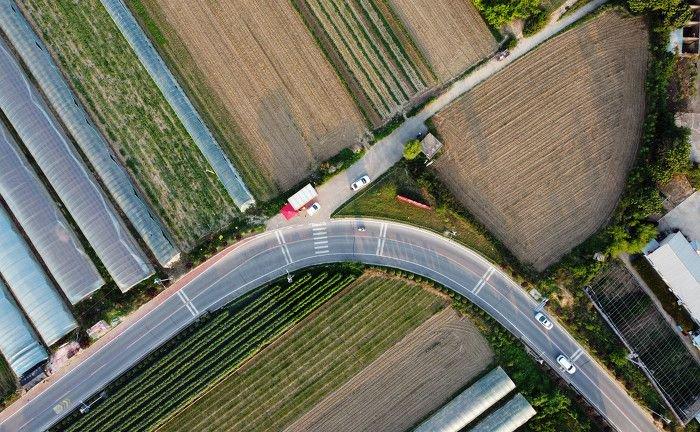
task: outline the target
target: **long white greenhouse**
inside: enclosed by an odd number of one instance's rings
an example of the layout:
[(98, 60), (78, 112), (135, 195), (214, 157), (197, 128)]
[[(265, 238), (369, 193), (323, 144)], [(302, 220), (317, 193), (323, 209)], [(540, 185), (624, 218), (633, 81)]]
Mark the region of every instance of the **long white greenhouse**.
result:
[(470, 432), (514, 432), (537, 413), (521, 393), (518, 394), (501, 407), (489, 415), (475, 426)]
[(243, 180), (213, 136), (163, 60), (153, 46), (124, 3), (120, 0), (102, 0), (103, 5), (109, 13), (149, 74), (161, 91), (196, 144), (215, 172), (236, 205), (242, 210), (256, 203)]
[(434, 414), (415, 429), (415, 432), (429, 432), (433, 431), (450, 432), (456, 432), (461, 430), (499, 401), (516, 387), (505, 371), (501, 367), (497, 367), (480, 379), (441, 408)]
[(17, 306), (4, 284), (0, 280), (0, 351), (15, 374), (19, 377), (30, 370), (36, 365), (48, 358), (48, 354), (37, 338), (33, 330)]
[(8, 214), (0, 206), (0, 275), (46, 344), (51, 345), (76, 328), (77, 324), (68, 308), (43, 270), (26, 243), (15, 227)]
[(0, 40), (0, 107), (59, 197), (120, 289), (126, 291), (154, 273), (153, 269), (145, 255), (88, 169), (38, 92), (32, 85), (5, 43)]
[(71, 303), (75, 304), (101, 287), (104, 283), (95, 266), (86, 253), (69, 224), (56, 205), (5, 126), (0, 123), (0, 196), (5, 202), (50, 272)]
[(158, 219), (152, 215), (146, 203), (137, 193), (130, 179), (113, 154), (104, 138), (92, 124), (86, 121), (88, 116), (65, 81), (47, 50), (41, 47), (40, 40), (12, 0), (0, 0), (0, 26), (6, 34), (51, 104), (109, 192), (161, 265), (168, 267), (179, 259), (180, 252)]

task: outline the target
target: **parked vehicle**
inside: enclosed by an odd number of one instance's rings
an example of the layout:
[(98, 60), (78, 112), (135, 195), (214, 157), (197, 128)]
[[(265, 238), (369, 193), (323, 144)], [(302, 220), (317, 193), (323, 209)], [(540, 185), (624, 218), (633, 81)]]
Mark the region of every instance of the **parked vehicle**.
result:
[(567, 357), (562, 354), (560, 354), (557, 358), (558, 363), (566, 372), (570, 374), (574, 374), (576, 372), (576, 368), (571, 361)]
[(499, 52), (496, 54), (496, 60), (499, 61), (500, 61), (506, 58), (510, 55), (510, 51), (508, 50), (504, 50)]
[(312, 216), (316, 213), (317, 213), (320, 208), (320, 204), (318, 202), (314, 202), (307, 210), (307, 214), (310, 216)]
[(544, 328), (548, 330), (552, 328), (553, 327), (553, 323), (548, 319), (548, 317), (541, 312), (537, 312), (535, 316), (535, 318)]
[(355, 181), (350, 185), (351, 190), (356, 191), (364, 187), (368, 184), (370, 183), (370, 179), (366, 174)]

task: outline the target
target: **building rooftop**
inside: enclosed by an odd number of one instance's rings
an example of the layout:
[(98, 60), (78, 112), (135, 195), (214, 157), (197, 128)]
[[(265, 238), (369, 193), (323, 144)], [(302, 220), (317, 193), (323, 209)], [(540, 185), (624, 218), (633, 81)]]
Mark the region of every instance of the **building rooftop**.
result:
[(697, 242), (690, 243), (682, 233), (678, 232), (668, 236), (660, 242), (646, 249), (646, 258), (659, 274), (696, 322), (700, 323), (700, 256)]
[(428, 159), (432, 159), (442, 147), (443, 145), (435, 136), (429, 133), (421, 140), (421, 149), (422, 151)]

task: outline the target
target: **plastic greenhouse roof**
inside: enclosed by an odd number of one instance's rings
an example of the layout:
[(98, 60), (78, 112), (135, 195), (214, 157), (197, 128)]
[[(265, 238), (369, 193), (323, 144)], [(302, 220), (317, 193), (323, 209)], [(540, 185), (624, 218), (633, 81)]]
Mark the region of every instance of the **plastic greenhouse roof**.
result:
[(14, 226), (9, 216), (4, 209), (0, 208), (0, 274), (44, 341), (49, 346), (77, 327), (77, 323), (60, 296), (34, 256), (26, 243)]
[(0, 351), (7, 361), (10, 367), (17, 376), (21, 376), (39, 363), (48, 358), (47, 352), (39, 341), (30, 325), (7, 290), (4, 284), (0, 280)]
[(50, 272), (71, 303), (75, 304), (101, 287), (104, 282), (65, 218), (56, 205), (5, 126), (0, 123), (0, 194)]
[(242, 211), (256, 202), (241, 177), (219, 145), (166, 65), (130, 12), (121, 0), (100, 0), (138, 57), (140, 61), (161, 91), (188, 132), (216, 174), (235, 203)]
[(34, 77), (50, 103), (90, 163), (117, 205), (124, 213), (161, 265), (168, 267), (179, 259), (180, 253), (158, 218), (154, 217), (146, 203), (138, 194), (129, 177), (117, 160), (104, 138), (92, 124), (86, 121), (88, 116), (73, 94), (53, 60), (28, 22), (11, 0), (0, 0), (0, 25)]
[(32, 85), (4, 42), (0, 41), (0, 107), (39, 167), (120, 289), (124, 292), (153, 274), (153, 270), (145, 255), (88, 169), (38, 92)]

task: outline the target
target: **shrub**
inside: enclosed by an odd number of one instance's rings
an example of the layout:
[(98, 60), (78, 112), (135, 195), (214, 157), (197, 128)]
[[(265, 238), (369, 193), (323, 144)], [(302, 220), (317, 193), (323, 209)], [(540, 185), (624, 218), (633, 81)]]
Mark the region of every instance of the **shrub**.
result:
[(547, 24), (549, 20), (549, 15), (544, 8), (539, 8), (526, 20), (523, 29), (523, 34), (526, 36), (531, 36), (537, 33), (544, 28)]
[(407, 160), (413, 160), (418, 157), (421, 152), (421, 144), (419, 140), (413, 139), (404, 144), (403, 157)]

